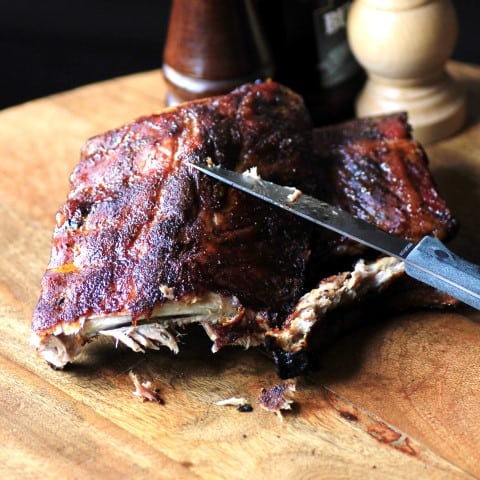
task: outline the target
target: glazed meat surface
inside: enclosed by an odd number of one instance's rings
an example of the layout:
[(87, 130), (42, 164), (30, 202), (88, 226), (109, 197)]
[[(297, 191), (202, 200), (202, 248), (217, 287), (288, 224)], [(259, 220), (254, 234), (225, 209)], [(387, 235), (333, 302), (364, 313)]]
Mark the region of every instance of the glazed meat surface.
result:
[[(444, 240), (450, 239), (457, 231), (457, 224), (445, 201), (440, 195), (430, 171), (427, 156), (422, 146), (412, 139), (411, 129), (405, 112), (353, 120), (313, 130), (313, 147), (318, 164), (321, 165), (315, 195), (384, 230), (415, 242), (419, 241), (423, 236), (429, 234)], [(332, 258), (332, 253), (357, 255), (365, 251), (365, 247), (324, 230), (317, 233), (322, 236), (315, 243), (317, 249), (316, 256), (322, 264)], [(337, 263), (339, 259), (334, 256), (333, 262)]]
[[(384, 290), (404, 273), (401, 262), (380, 258), (360, 246), (313, 226), (283, 211), (198, 173), (189, 163), (212, 163), (244, 173), (253, 168), (261, 177), (315, 195), (389, 231), (415, 241), (428, 233), (446, 239), (455, 231), (455, 221), (436, 189), (423, 148), (412, 139), (405, 114), (355, 120), (339, 125), (313, 130), (301, 97), (284, 86), (270, 81), (244, 85), (228, 95), (192, 102), (148, 116), (89, 140), (82, 149), (80, 161), (71, 176), (71, 189), (66, 202), (57, 214), (50, 262), (42, 279), (41, 294), (32, 319), (33, 342), (42, 357), (59, 368), (74, 359), (83, 344), (98, 335), (110, 335), (136, 351), (165, 345), (177, 352), (176, 329), (198, 321), (212, 340), (214, 352), (225, 345), (268, 345), (286, 378), (306, 371), (305, 365), (295, 366), (291, 359), (309, 348), (309, 331), (331, 311), (343, 305), (350, 306)], [(372, 263), (357, 262), (360, 254)], [(283, 370), (282, 362), (291, 365)]]
[(385, 116), (354, 120), (337, 126), (314, 130), (314, 147), (325, 177), (321, 187), (331, 202), (356, 216), (385, 230), (413, 241), (418, 241), (427, 233), (443, 238), (451, 236), (454, 220), (444, 201), (440, 196), (428, 168), (428, 160), (425, 152), (421, 145), (412, 140), (406, 114), (402, 113)]
[(242, 301), (252, 306), (284, 310), (297, 299), (302, 287), (304, 271), (309, 252), (309, 237), (305, 225), (267, 205), (233, 189), (229, 189), (198, 174), (186, 163), (211, 161), (242, 172), (255, 165), (260, 175), (281, 183), (295, 183), (308, 190), (310, 181), (309, 168), (311, 161), (309, 140), (304, 134), (311, 126), (300, 97), (272, 83), (245, 87), (230, 95), (206, 102), (201, 101), (138, 120), (133, 123), (90, 140), (83, 149), (80, 162), (71, 176), (71, 191), (66, 202), (57, 215), (51, 260), (42, 282), (42, 296), (35, 312), (33, 327), (36, 332), (55, 328), (59, 322), (76, 322), (83, 316), (129, 311), (134, 317), (149, 315), (157, 302), (162, 302), (166, 295), (178, 299), (188, 294), (199, 294), (208, 290), (224, 293), (233, 293)]

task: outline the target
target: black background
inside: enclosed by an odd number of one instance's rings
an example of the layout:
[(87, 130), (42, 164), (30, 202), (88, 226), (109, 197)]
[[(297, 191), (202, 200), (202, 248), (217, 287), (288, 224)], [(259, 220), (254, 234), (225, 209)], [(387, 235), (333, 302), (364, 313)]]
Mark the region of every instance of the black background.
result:
[[(170, 0), (83, 0), (79, 1), (63, 0), (13, 0), (0, 7), (0, 48), (1, 56), (0, 79), (0, 108), (17, 104), (30, 99), (65, 90), (88, 83), (130, 73), (153, 69), (161, 66), (163, 46), (170, 7)], [(480, 0), (458, 0), (454, 2), (459, 19), (459, 36), (453, 58), (470, 63), (480, 63)]]

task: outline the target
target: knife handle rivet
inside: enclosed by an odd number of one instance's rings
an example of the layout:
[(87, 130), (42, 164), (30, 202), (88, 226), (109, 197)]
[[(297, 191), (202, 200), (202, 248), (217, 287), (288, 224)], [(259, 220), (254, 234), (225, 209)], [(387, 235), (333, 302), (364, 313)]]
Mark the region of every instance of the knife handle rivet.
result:
[(434, 250), (435, 255), (438, 259), (443, 260), (449, 258), (449, 257), (448, 253), (440, 249), (435, 249), (437, 250)]

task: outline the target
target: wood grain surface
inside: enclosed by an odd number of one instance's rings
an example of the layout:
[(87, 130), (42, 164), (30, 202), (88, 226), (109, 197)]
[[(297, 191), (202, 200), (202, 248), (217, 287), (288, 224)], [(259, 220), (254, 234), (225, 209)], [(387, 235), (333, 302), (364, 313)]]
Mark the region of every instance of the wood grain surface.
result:
[[(0, 439), (0, 479), (100, 478), (303, 479), (480, 479), (480, 314), (464, 306), (453, 312), (419, 312), (381, 319), (343, 337), (324, 352), (318, 372), (298, 380), (294, 408), (281, 419), (257, 406), (260, 389), (279, 383), (272, 361), (260, 350), (226, 349), (212, 355), (206, 334), (194, 328), (184, 337), (180, 355), (164, 351), (136, 354), (106, 339), (90, 344), (75, 364), (64, 371), (54, 371), (38, 358), (29, 344), (31, 315), (39, 294), (40, 280), (48, 261), (55, 213), (67, 194), (69, 175), (79, 158), (79, 150), (87, 138), (163, 107), (165, 93), (161, 71), (153, 71), (95, 84), (0, 111)], [(454, 63), (448, 66), (469, 91), (469, 120), (459, 135), (428, 147), (432, 170), (441, 191), (460, 222), (461, 229), (451, 248), (468, 259), (480, 263), (480, 67)], [(141, 401), (132, 394), (131, 370), (158, 389), (164, 404)], [(241, 413), (235, 407), (217, 406), (216, 401), (233, 396), (246, 397), (254, 411)]]

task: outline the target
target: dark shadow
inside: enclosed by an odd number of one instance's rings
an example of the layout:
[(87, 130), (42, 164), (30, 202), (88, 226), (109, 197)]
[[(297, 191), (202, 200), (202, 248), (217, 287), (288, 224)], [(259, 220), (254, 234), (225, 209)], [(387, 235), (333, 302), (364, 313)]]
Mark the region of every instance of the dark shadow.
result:
[[(462, 152), (457, 153), (452, 153), (452, 166), (445, 164), (435, 169), (435, 177), (441, 193), (458, 223), (458, 230), (454, 238), (448, 242), (448, 246), (458, 254), (468, 260), (476, 263), (480, 263), (480, 250), (478, 246), (480, 242), (480, 174), (473, 174), (467, 163), (454, 158), (453, 155), (461, 156)], [(478, 168), (480, 170), (480, 164)]]
[(241, 347), (226, 347), (215, 353), (211, 351), (211, 342), (201, 327), (193, 325), (185, 329), (179, 343), (180, 350), (178, 354), (174, 354), (165, 347), (161, 347), (160, 350), (148, 350), (144, 353), (134, 352), (124, 345), (117, 345), (109, 338), (98, 338), (86, 347), (80, 356), (70, 365), (65, 368), (65, 372), (89, 379), (99, 377), (105, 378), (120, 377), (126, 375), (131, 371), (150, 378), (161, 378), (163, 382), (173, 386), (177, 383), (204, 377), (220, 378), (226, 376), (231, 371), (244, 376), (258, 377), (275, 371), (273, 360), (258, 348), (253, 348), (246, 350)]

